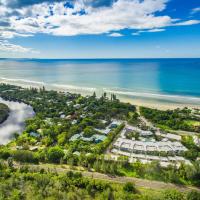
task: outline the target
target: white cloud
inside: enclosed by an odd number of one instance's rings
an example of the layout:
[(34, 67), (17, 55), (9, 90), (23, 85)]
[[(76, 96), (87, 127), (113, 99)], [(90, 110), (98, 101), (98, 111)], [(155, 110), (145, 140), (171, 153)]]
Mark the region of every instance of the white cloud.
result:
[(180, 26), (191, 25), (200, 23), (198, 20), (181, 21), (170, 17), (170, 16), (159, 14), (159, 12), (165, 10), (168, 0), (145, 0), (141, 1), (137, 0), (123, 0), (113, 1), (112, 5), (104, 7), (94, 7), (90, 5), (89, 0), (75, 0), (73, 7), (65, 7), (64, 2), (42, 3), (15, 9), (6, 8), (4, 4), (0, 9), (5, 10), (5, 12), (10, 14), (12, 16), (6, 17), (6, 14), (3, 15), (2, 19), (9, 21), (10, 26), (5, 28), (10, 30), (4, 30), (4, 34), (0, 34), (5, 38), (9, 38), (17, 36), (30, 36), (38, 33), (42, 33), (60, 36), (69, 36), (89, 34), (100, 34), (114, 32), (109, 35), (112, 36), (120, 35), (115, 32), (125, 29), (129, 29), (141, 31), (154, 32), (158, 32), (163, 31), (165, 27), (172, 26)]
[(135, 32), (131, 34), (134, 36), (139, 36), (141, 34), (139, 32)]
[(147, 31), (145, 32), (162, 32), (166, 30), (164, 29), (151, 29)]
[(6, 40), (0, 40), (0, 51), (15, 52), (22, 53), (26, 53), (30, 52), (32, 53), (36, 53), (35, 51), (30, 48), (26, 48), (19, 45), (16, 45), (11, 43)]
[(200, 7), (199, 7), (192, 9), (191, 14), (194, 14), (200, 12)]
[(164, 29), (159, 29), (155, 28), (157, 29), (142, 30), (137, 32), (132, 33), (132, 35), (137, 36), (141, 34), (142, 33), (150, 33), (163, 32), (166, 30)]
[(5, 31), (0, 29), (1, 33), (0, 31), (0, 38), (3, 38), (10, 39), (17, 36), (20, 37), (29, 37), (34, 35), (30, 34), (24, 34), (11, 31)]
[(107, 36), (116, 37), (122, 37), (124, 35), (120, 33), (112, 33)]
[(177, 26), (187, 26), (191, 25), (200, 24), (200, 20), (189, 20), (187, 21), (179, 22), (172, 25)]

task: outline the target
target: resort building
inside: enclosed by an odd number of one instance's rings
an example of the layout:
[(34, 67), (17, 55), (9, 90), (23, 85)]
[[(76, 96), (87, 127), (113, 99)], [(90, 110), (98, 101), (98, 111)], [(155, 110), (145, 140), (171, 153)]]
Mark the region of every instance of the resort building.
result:
[(116, 142), (114, 144), (114, 148), (115, 148), (122, 151), (129, 152), (134, 153), (132, 152), (139, 153), (158, 152), (165, 152), (178, 153), (183, 152), (187, 150), (180, 142), (173, 142), (169, 141), (165, 142), (153, 141), (155, 142), (147, 141), (136, 141), (123, 138), (118, 138)]
[(182, 139), (183, 138), (179, 135), (168, 133), (162, 133), (159, 131), (155, 133), (157, 134), (156, 135), (166, 138), (173, 140), (181, 141)]
[(131, 163), (133, 163), (137, 161), (139, 161), (144, 164), (153, 162), (154, 161), (158, 161), (161, 166), (166, 167), (170, 165), (174, 165), (175, 164), (176, 166), (180, 166), (181, 163), (183, 163), (191, 165), (191, 162), (182, 157), (178, 156), (173, 156), (175, 157), (170, 156), (166, 157), (156, 156), (152, 155), (138, 154), (127, 152), (121, 151), (117, 149), (112, 149), (112, 151), (110, 151), (114, 154), (110, 157), (112, 157), (116, 160), (118, 159), (119, 155), (128, 157), (128, 161)]
[(146, 130), (148, 131), (144, 130), (143, 130), (137, 127), (127, 125), (123, 130), (121, 134), (122, 139), (123, 138), (126, 138), (126, 136), (128, 133), (135, 132), (139, 133), (140, 136), (145, 137), (153, 136), (154, 135), (153, 132)]

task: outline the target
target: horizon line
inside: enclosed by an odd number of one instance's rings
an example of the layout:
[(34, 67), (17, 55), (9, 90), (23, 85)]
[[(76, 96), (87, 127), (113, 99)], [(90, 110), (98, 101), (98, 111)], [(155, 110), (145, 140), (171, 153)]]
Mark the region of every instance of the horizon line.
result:
[(143, 57), (139, 58), (128, 58), (130, 57), (124, 58), (111, 58), (113, 57), (109, 58), (17, 58), (7, 57), (5, 57), (0, 58), (0, 60), (7, 59), (14, 59), (18, 60), (22, 59), (27, 60), (129, 60), (127, 59), (132, 60), (130, 59), (134, 60), (139, 59), (137, 60), (142, 59), (200, 59), (200, 57), (153, 57), (145, 58), (147, 57), (141, 58)]

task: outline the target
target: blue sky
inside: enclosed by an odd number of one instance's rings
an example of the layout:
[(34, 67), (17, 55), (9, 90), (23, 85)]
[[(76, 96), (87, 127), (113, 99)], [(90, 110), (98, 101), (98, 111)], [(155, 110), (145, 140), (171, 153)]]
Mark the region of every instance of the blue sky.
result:
[(182, 0), (88, 0), (32, 0), (28, 1), (24, 0), (0, 0), (0, 57), (47, 58), (151, 58), (200, 57), (200, 0), (192, 0), (188, 1)]

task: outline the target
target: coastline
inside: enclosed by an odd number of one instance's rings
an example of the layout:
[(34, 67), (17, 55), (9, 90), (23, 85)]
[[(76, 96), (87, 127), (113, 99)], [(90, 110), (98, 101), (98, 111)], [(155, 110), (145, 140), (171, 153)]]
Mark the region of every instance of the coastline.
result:
[(29, 87), (40, 88), (44, 87), (48, 90), (54, 90), (62, 92), (68, 92), (73, 93), (80, 94), (84, 96), (91, 95), (95, 92), (99, 98), (105, 91), (109, 97), (112, 93), (116, 94), (118, 99), (123, 102), (130, 103), (136, 106), (141, 106), (163, 110), (173, 109), (180, 108), (188, 107), (189, 108), (196, 108), (200, 109), (200, 98), (196, 97), (181, 96), (175, 95), (168, 95), (158, 94), (144, 93), (112, 90), (105, 88), (100, 89), (94, 88), (76, 86), (72, 85), (56, 84), (47, 84), (47, 83), (28, 80), (20, 79), (14, 79), (0, 78), (0, 83), (9, 84), (19, 86), (23, 88), (31, 88)]

